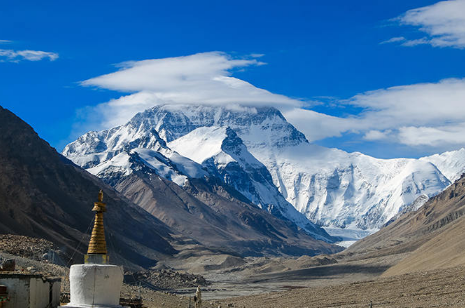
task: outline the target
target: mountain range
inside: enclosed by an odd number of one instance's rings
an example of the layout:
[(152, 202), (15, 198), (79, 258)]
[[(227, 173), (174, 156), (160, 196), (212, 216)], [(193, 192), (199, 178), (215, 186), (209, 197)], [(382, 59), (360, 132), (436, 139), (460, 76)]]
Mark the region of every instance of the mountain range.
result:
[[(216, 178), (221, 185), (233, 188), (250, 202), (279, 218), (292, 222), (315, 238), (331, 242), (335, 240), (319, 227), (324, 227), (331, 233), (349, 237), (354, 232), (365, 230), (372, 233), (387, 223), (400, 212), (418, 207), (431, 197), (441, 192), (465, 172), (465, 149), (417, 159), (378, 159), (359, 153), (349, 153), (336, 149), (325, 148), (308, 142), (305, 135), (288, 122), (278, 110), (270, 107), (160, 105), (137, 114), (126, 124), (107, 130), (87, 133), (65, 147), (63, 155), (121, 192), (129, 190), (126, 179), (136, 172), (144, 169), (146, 174), (152, 173), (184, 189), (199, 180)], [(137, 204), (137, 197), (129, 196)]]
[[(214, 177), (206, 177), (207, 173), (190, 160), (168, 149), (162, 139), (146, 139), (140, 144), (153, 144), (159, 151), (144, 152), (123, 151), (113, 156), (131, 167), (128, 175), (117, 164), (108, 168), (108, 183), (123, 193), (118, 191), (64, 157), (38, 136), (30, 126), (9, 111), (0, 107), (0, 221), (0, 233), (9, 233), (44, 238), (53, 242), (74, 262), (80, 262), (86, 250), (93, 218), (92, 207), (101, 188), (108, 210), (105, 214), (105, 226), (108, 248), (112, 261), (130, 267), (150, 267), (162, 260), (185, 257), (199, 252), (203, 254), (227, 254), (237, 256), (297, 255), (306, 254), (311, 255), (341, 251), (340, 247), (315, 239), (289, 221), (284, 221), (259, 208), (232, 187), (226, 185)], [(165, 161), (166, 178), (170, 175), (175, 179), (182, 179), (185, 173), (191, 175), (199, 172), (198, 176), (180, 186), (181, 181), (175, 182), (160, 176), (158, 172), (142, 158), (146, 154)], [(315, 227), (315, 232), (321, 232), (321, 237), (332, 239), (321, 229)], [(172, 169), (167, 168), (170, 161)]]

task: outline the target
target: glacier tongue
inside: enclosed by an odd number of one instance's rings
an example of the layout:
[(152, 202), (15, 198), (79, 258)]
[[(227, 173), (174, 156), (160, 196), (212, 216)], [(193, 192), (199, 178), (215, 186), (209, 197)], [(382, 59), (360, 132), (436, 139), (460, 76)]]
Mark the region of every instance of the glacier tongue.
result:
[(381, 227), (399, 212), (422, 195), (430, 197), (440, 192), (465, 171), (465, 149), (418, 159), (378, 159), (359, 153), (348, 153), (340, 150), (321, 147), (308, 142), (303, 134), (288, 122), (277, 109), (266, 107), (236, 107), (162, 105), (154, 107), (136, 115), (125, 125), (101, 132), (89, 132), (65, 148), (63, 154), (78, 164), (98, 174), (104, 166), (113, 166), (111, 172), (121, 172), (125, 168), (118, 155), (137, 152), (141, 160), (158, 169), (160, 174), (181, 184), (183, 177), (200, 177), (205, 174), (205, 168), (214, 173), (224, 181), (234, 186), (253, 202), (271, 211), (276, 208), (281, 215), (287, 207), (287, 216), (302, 225), (302, 215), (294, 215), (286, 204), (290, 204), (312, 222), (331, 228), (345, 228), (349, 230), (375, 230)]
[(379, 229), (366, 230), (347, 228), (327, 227), (323, 227), (324, 229), (329, 235), (340, 238), (342, 240), (339, 242), (337, 242), (337, 245), (347, 248), (359, 240), (376, 232)]

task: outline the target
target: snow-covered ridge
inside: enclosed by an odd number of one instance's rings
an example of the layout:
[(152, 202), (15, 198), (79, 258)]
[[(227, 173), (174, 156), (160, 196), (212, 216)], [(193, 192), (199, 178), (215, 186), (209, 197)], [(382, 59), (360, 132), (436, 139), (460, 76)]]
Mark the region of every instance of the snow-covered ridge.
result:
[(379, 228), (398, 212), (402, 207), (411, 203), (421, 194), (431, 196), (443, 190), (450, 183), (432, 163), (406, 159), (379, 160), (359, 153), (347, 153), (339, 150), (322, 148), (307, 144), (298, 145), (277, 150), (251, 149), (251, 152), (270, 169), (275, 182), (287, 200), (314, 222), (329, 227), (345, 227), (364, 229), (372, 229)]
[[(465, 149), (417, 159), (378, 159), (359, 153), (348, 153), (340, 150), (321, 147), (308, 143), (304, 135), (288, 122), (279, 111), (273, 108), (256, 107), (232, 108), (209, 106), (164, 106), (154, 107), (138, 114), (125, 125), (101, 132), (90, 132), (66, 147), (63, 154), (85, 168), (95, 167), (129, 149), (142, 153), (141, 148), (157, 152), (169, 160), (175, 171), (188, 177), (200, 176), (205, 170), (235, 185), (234, 181), (239, 181), (236, 187), (254, 203), (271, 209), (275, 206), (282, 209), (283, 200), (303, 214), (311, 221), (327, 227), (374, 230), (381, 227), (400, 211), (422, 195), (430, 197), (440, 192), (465, 171)], [(180, 171), (186, 164), (191, 172)]]
[(465, 171), (465, 149), (463, 148), (456, 151), (451, 151), (440, 154), (436, 154), (431, 156), (420, 158), (421, 161), (425, 161), (430, 162), (436, 166), (440, 170), (442, 174), (448, 178), (450, 182), (455, 182)]
[(180, 185), (184, 184), (188, 178), (200, 178), (207, 174), (200, 165), (170, 149), (163, 140), (153, 128), (144, 125), (136, 126), (131, 123), (104, 131), (87, 133), (65, 147), (62, 153), (74, 162), (93, 174), (106, 179), (111, 182), (109, 177), (124, 176), (131, 174), (134, 170), (135, 166), (131, 160), (137, 157), (138, 161), (156, 171), (159, 175)]
[(240, 136), (248, 136), (254, 144), (258, 144), (272, 146), (287, 146), (307, 141), (304, 135), (293, 126), (285, 120), (284, 116), (275, 108), (267, 107), (236, 107), (232, 108), (220, 106), (195, 106), (164, 105), (160, 106), (156, 106), (134, 116), (129, 123), (135, 127), (154, 128), (167, 143), (175, 140), (200, 127), (229, 127), (235, 131)]

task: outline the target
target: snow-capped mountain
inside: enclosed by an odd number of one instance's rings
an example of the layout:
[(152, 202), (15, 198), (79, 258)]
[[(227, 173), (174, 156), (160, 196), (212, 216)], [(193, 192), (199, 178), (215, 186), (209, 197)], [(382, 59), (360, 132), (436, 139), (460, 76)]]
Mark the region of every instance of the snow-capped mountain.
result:
[[(322, 226), (357, 229), (378, 229), (405, 207), (411, 204), (421, 195), (431, 197), (444, 189), (465, 170), (465, 150), (417, 159), (378, 159), (359, 153), (351, 153), (310, 144), (302, 133), (289, 123), (277, 109), (265, 107), (165, 106), (154, 107), (138, 114), (128, 124), (106, 131), (88, 133), (66, 147), (63, 154), (72, 160), (95, 174), (100, 174), (104, 168), (102, 164), (118, 166), (112, 159), (124, 151), (128, 156), (137, 152), (142, 159), (144, 149), (152, 151), (149, 156), (154, 157), (156, 153), (168, 162), (167, 167), (174, 174), (188, 178), (202, 176), (202, 172), (213, 174), (235, 187), (254, 203), (268, 209), (278, 208), (282, 214), (286, 204), (291, 204), (311, 221)], [(194, 172), (181, 172), (183, 168)], [(294, 219), (288, 212), (287, 218)], [(176, 180), (181, 185), (184, 180)]]
[[(87, 133), (65, 148), (63, 154), (91, 173), (103, 179), (109, 184), (114, 185), (134, 172), (145, 168), (149, 168), (160, 176), (174, 182), (180, 186), (184, 186), (189, 178), (201, 178), (208, 175), (218, 177), (226, 184), (232, 186), (248, 198), (254, 204), (280, 218), (292, 221), (305, 230), (315, 238), (321, 240), (332, 241), (331, 237), (322, 229), (310, 221), (301, 213), (296, 210), (280, 193), (273, 183), (272, 178), (266, 167), (250, 154), (242, 141), (232, 129), (224, 127), (200, 127), (189, 134), (172, 141), (168, 146), (153, 127), (158, 127), (162, 132), (164, 136), (177, 136), (186, 131), (177, 129), (184, 126), (193, 129), (197, 126), (185, 121), (185, 117), (169, 114), (160, 117), (161, 121), (168, 119), (168, 123), (159, 126), (155, 125), (152, 117), (144, 117), (138, 114), (128, 124), (105, 131)], [(172, 132), (170, 124), (173, 118), (176, 124)]]

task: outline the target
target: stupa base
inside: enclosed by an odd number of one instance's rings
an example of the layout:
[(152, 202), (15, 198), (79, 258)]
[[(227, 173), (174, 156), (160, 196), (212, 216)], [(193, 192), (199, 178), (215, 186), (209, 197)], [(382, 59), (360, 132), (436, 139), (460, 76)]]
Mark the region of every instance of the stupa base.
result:
[(80, 264), (76, 265), (72, 265), (70, 271), (70, 303), (64, 307), (73, 308), (123, 308), (119, 305), (120, 297), (120, 292), (123, 280), (123, 270), (120, 266), (101, 264)]

